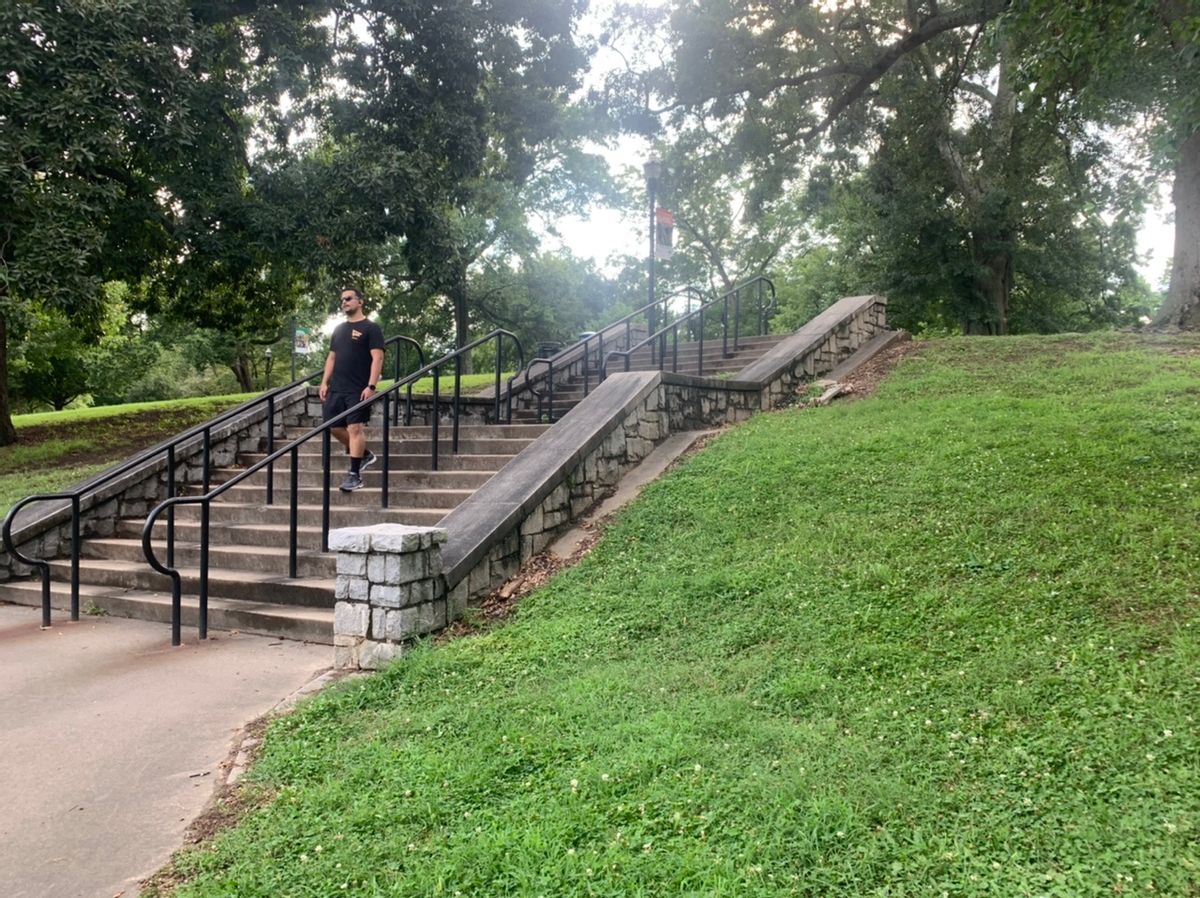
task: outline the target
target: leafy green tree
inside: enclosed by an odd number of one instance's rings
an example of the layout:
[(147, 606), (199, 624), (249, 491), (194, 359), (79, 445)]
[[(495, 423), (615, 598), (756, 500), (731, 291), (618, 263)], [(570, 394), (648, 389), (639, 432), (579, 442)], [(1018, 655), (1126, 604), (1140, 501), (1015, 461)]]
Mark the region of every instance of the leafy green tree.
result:
[(185, 84), (189, 76), (178, 60), (177, 48), (191, 46), (192, 25), (187, 6), (177, 0), (98, 0), (52, 3), (41, 0), (13, 0), (0, 6), (0, 214), (0, 446), (16, 439), (11, 420), (6, 361), (9, 322), (29, 303), (36, 302), (94, 330), (103, 301), (102, 280), (147, 267), (166, 250), (169, 225), (152, 173), (156, 157), (182, 153), (190, 137)]
[(51, 307), (33, 312), (31, 324), (11, 363), (13, 393), (27, 407), (47, 406), (58, 411), (88, 392), (88, 348), (83, 334), (60, 309)]
[[(939, 315), (958, 320), (967, 333), (1005, 333), (1009, 330), (1021, 243), (1032, 239), (1043, 209), (1079, 207), (1092, 219), (1104, 213), (1136, 214), (1137, 200), (1100, 208), (1104, 193), (1092, 183), (1103, 160), (1086, 134), (1086, 121), (1068, 105), (1073, 85), (1065, 76), (1032, 80), (1022, 67), (1031, 38), (1021, 19), (1004, 17), (1006, 0), (987, 0), (949, 8), (933, 3), (877, 1), (870, 4), (770, 7), (738, 0), (706, 0), (676, 7), (672, 16), (675, 50), (669, 69), (674, 121), (710, 131), (731, 127), (730, 165), (748, 164), (753, 175), (747, 198), (752, 210), (786, 194), (814, 158), (824, 158), (837, 179), (849, 178), (862, 169), (866, 153), (891, 155), (891, 161), (874, 167), (868, 203), (893, 217), (876, 237), (890, 232), (894, 257), (912, 264), (910, 277), (919, 280), (936, 273), (946, 306)], [(1058, 225), (1069, 225), (1069, 216), (1056, 216)]]
[(334, 35), (338, 51), (327, 87), (297, 106), (296, 117), (316, 123), (319, 134), (297, 164), (283, 166), (262, 181), (263, 194), (274, 207), (307, 209), (307, 221), (296, 220), (286, 243), (305, 250), (309, 266), (361, 281), (390, 272), (388, 283), (400, 282), (408, 294), (419, 288), (431, 297), (446, 297), (453, 311), (457, 343), (468, 340), (470, 318), (469, 281), (471, 267), (486, 255), (530, 251), (534, 242), (527, 223), (528, 210), (580, 202), (578, 173), (595, 171), (597, 163), (577, 148), (590, 123), (570, 101), (585, 59), (571, 32), (583, 4), (530, 0), (507, 2), (402, 3), (391, 0), (358, 0), (345, 6)]
[(1077, 114), (1123, 130), (1128, 139), (1141, 140), (1152, 165), (1159, 174), (1172, 174), (1175, 225), (1174, 254), (1167, 294), (1155, 319), (1156, 327), (1200, 330), (1200, 4), (1195, 0), (1133, 0), (1121, 3), (1093, 3), (1082, 0), (1027, 0), (1015, 7), (1011, 17), (1030, 34), (1025, 66), (1031, 78), (1069, 81), (1073, 88), (1070, 99)]

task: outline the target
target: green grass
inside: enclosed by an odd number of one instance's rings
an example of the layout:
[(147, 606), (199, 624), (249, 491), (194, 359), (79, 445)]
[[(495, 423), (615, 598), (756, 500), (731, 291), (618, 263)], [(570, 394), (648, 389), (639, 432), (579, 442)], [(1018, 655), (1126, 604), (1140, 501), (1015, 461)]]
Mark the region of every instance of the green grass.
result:
[(245, 398), (237, 395), (62, 411), (45, 415), (16, 416), (18, 443), (0, 448), (0, 517), (16, 502), (27, 495), (61, 491), (141, 450), (152, 446), (211, 418)]
[[(494, 386), (495, 380), (494, 372), (484, 374), (466, 374), (461, 377), (460, 389), (464, 394)], [(413, 383), (413, 394), (431, 394), (433, 390), (433, 377), (425, 377)], [(453, 389), (453, 377), (441, 376), (439, 380), (439, 392), (441, 396), (452, 395)], [(506, 372), (501, 374), (501, 386), (504, 387), (512, 373)], [(390, 379), (380, 380), (380, 388), (383, 389), (395, 382)], [(401, 390), (402, 395), (407, 391)]]
[(72, 409), (13, 416), (14, 426), (19, 430), (25, 427), (44, 425), (65, 425), (98, 420), (144, 412), (187, 410), (197, 407), (219, 406), (223, 409), (246, 401), (260, 394), (248, 393), (196, 398), (177, 399)]
[[(198, 404), (218, 404), (225, 408), (250, 400), (260, 393), (244, 393), (209, 397), (166, 400), (118, 405), (70, 409), (13, 416), (14, 427), (18, 428), (52, 424), (63, 424), (89, 421), (140, 412), (182, 409), (190, 408)], [(464, 392), (482, 389), (494, 385), (494, 374), (464, 374), (461, 379), (461, 388)], [(414, 394), (431, 393), (433, 388), (433, 378), (424, 378), (414, 383)], [(443, 393), (453, 391), (453, 378), (441, 377), (440, 388)], [(381, 390), (395, 381), (389, 379), (380, 381)], [(503, 373), (502, 385), (506, 383), (512, 373)]]
[(728, 433), (644, 493), (582, 564), (531, 596), (504, 628), (415, 653), (382, 674), (330, 690), (271, 726), (251, 787), (274, 799), (210, 846), (181, 856), (187, 896), (669, 896), (1083, 896), (1200, 894), (1200, 624), (1195, 565), (1200, 549), (1200, 343), (1111, 337), (944, 340), (903, 364), (875, 399), (763, 416)]

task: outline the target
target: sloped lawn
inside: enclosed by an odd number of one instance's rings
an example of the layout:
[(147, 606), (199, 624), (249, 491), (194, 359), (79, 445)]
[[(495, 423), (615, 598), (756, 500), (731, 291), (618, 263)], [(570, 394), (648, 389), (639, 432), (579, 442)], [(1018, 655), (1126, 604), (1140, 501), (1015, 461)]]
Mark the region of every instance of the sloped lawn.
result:
[(273, 725), (250, 787), (269, 802), (211, 845), (179, 861), (186, 896), (771, 896), (1200, 895), (1200, 638), (1197, 569), (1200, 529), (1200, 342), (1113, 336), (939, 341), (903, 363), (874, 399), (763, 416), (730, 432), (645, 493), (581, 565), (526, 599), (511, 622), (490, 632), (419, 651), (381, 675), (345, 683)]

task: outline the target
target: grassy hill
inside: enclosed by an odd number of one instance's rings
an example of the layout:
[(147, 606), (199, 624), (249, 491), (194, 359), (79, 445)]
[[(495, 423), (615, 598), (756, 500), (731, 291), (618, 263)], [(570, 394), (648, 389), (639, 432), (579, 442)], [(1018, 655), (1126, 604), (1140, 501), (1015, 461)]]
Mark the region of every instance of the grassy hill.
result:
[(215, 842), (179, 859), (180, 895), (854, 896), (1200, 894), (1200, 615), (1196, 569), (1200, 539), (1200, 341), (1109, 336), (939, 340), (905, 361), (872, 399), (762, 416), (730, 432), (645, 492), (582, 563), (528, 598), (505, 626), (414, 653), (383, 674), (342, 684), (272, 725), (245, 799), (263, 805)]

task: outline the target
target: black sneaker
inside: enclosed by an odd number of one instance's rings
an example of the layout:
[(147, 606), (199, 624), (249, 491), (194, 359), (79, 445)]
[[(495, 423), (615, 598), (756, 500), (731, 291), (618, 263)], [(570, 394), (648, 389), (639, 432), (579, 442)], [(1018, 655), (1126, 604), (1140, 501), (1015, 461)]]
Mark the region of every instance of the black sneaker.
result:
[(360, 464), (360, 472), (365, 470), (375, 464), (378, 460), (376, 455), (368, 449)]
[(362, 479), (360, 475), (352, 472), (347, 474), (345, 479), (338, 489), (344, 492), (350, 492), (360, 489), (363, 485)]

